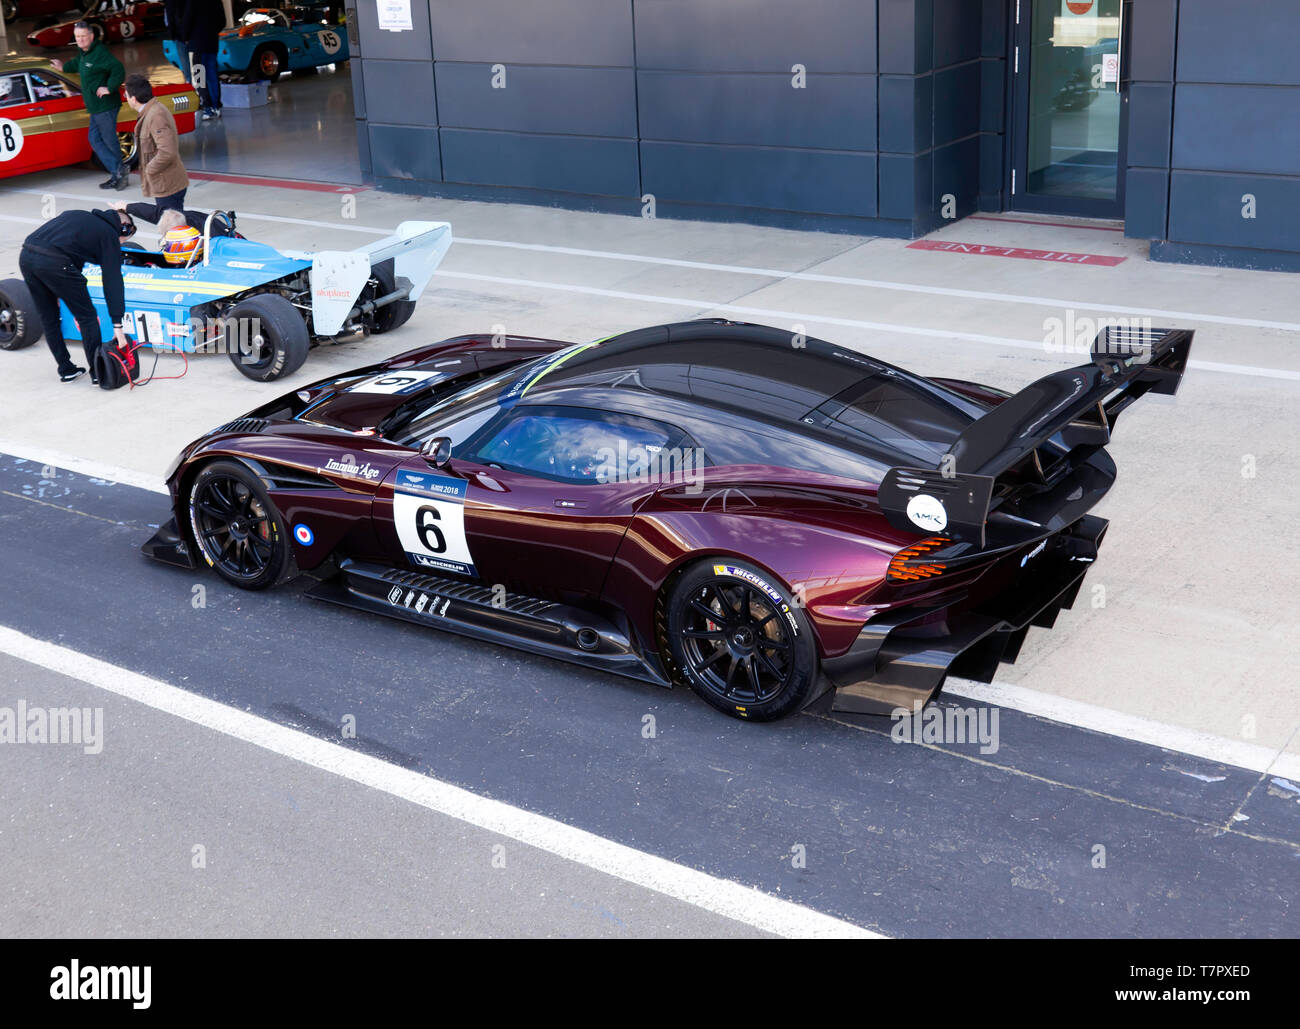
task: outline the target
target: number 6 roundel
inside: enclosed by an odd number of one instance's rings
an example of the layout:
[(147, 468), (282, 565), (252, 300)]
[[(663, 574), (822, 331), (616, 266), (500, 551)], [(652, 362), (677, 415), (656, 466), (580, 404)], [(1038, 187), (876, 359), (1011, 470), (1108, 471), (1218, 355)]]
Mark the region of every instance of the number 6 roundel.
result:
[(393, 515), (398, 537), (409, 562), (421, 568), (455, 572), (472, 576), (476, 575), (464, 528), (464, 507), (467, 485), (464, 480), (434, 474), (399, 470), (394, 486)]

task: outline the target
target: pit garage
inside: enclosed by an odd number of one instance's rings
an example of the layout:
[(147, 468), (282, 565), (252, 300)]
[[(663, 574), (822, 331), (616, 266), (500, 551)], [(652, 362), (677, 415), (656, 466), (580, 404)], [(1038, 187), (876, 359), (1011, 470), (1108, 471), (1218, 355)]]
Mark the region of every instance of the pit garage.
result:
[[(140, 352), (151, 381), (110, 391), (59, 379), (44, 342), (0, 350), (0, 565), (12, 587), (0, 601), (0, 926), (16, 937), (432, 936), (1278, 939), (1296, 936), (1295, 870), (1300, 854), (1299, 548), (1285, 530), (1300, 499), (1294, 402), (1300, 385), (1297, 182), (1282, 132), (1219, 116), (1249, 99), (1294, 126), (1300, 82), (1281, 48), (1300, 23), (1289, 3), (912, 3), (558, 0), (523, 8), (442, 1), (348, 6), (309, 24), (346, 42), (350, 58), (308, 71), (231, 75), (222, 114), (181, 135), (190, 209), (233, 212), (242, 241), (206, 240), (210, 263), (177, 270), (130, 254), (127, 299), (145, 325), (171, 273), (208, 290), (204, 317), (266, 286), (313, 332), (296, 368), (260, 379), (239, 372), (240, 355), (155, 345)], [(798, 486), (733, 482), (673, 500), (672, 532), (637, 537), (640, 499), (604, 497), (580, 459), (556, 470), (591, 425), (495, 437), (496, 451), (465, 449), (525, 409), (572, 419), (577, 400), (536, 399), (559, 388), (598, 390), (614, 443), (669, 450), (693, 444), (652, 430), (688, 401), (717, 405), (741, 428), (707, 446), (706, 476), (762, 465), (747, 447), (777, 429), (823, 442), (888, 425), (896, 459), (857, 458), (852, 506), (828, 461), (803, 459)], [(765, 723), (697, 696), (674, 661), (634, 627), (669, 623), (673, 594), (634, 590), (674, 547), (741, 592), (748, 616), (706, 602), (681, 632), (744, 656), (781, 616), (790, 636), (838, 627), (858, 664), (788, 716)], [(119, 194), (85, 161), (0, 178), (0, 280), (14, 280), (24, 239), (58, 213), (141, 199), (138, 176)], [(1018, 489), (1066, 508), (1099, 490), (1094, 506), (1000, 558), (1009, 586), (996, 624), (949, 621), (930, 592), (1038, 509), (997, 507)], [(279, 585), (251, 591), (218, 574), (201, 542), (224, 489), (197, 501), (203, 465), (237, 482), (221, 539), (250, 556), (277, 531)], [(158, 83), (184, 83), (162, 40), (133, 36), (111, 52)], [(442, 434), (439, 384), (464, 374), (499, 392), (483, 423), (474, 398)], [(692, 548), (687, 523), (743, 524), (785, 488), (774, 528)], [(906, 609), (841, 585), (875, 562), (917, 601)], [(703, 357), (740, 323), (767, 327), (741, 361)], [(21, 14), (7, 25), (10, 62), (46, 51), (25, 41), (37, 19)], [(51, 735), (49, 711), (89, 711), (77, 741)], [(642, 356), (614, 382), (596, 379), (613, 345)], [(933, 397), (942, 391), (967, 411), (949, 439)], [(1078, 409), (1073, 391), (1141, 383)], [(1074, 586), (1033, 593), (1047, 560)], [(819, 564), (831, 541), (854, 550), (832, 573)], [(1223, 67), (1244, 23), (1256, 42)], [(140, 252), (160, 255), (158, 234), (140, 225)], [(383, 300), (412, 304), (376, 330)], [(1097, 476), (1049, 494), (1086, 462)], [(610, 405), (642, 389), (639, 415)], [(888, 689), (853, 687), (889, 670)]]
[[(363, 178), (358, 156), (345, 16), (341, 7), (328, 3), (310, 7), (264, 8), (238, 0), (233, 7), (226, 3), (228, 26), (219, 67), (224, 91), (221, 118), (202, 121), (184, 138), (182, 154), (188, 169), (194, 173), (297, 180), (346, 186), (359, 184)], [(144, 74), (155, 84), (183, 83), (190, 52), (169, 41), (162, 3), (129, 4), (98, 0), (88, 14), (75, 8), (53, 12), (57, 0), (39, 17), (20, 16), (4, 24), (11, 57), (65, 58), (76, 54), (70, 27), (81, 16), (108, 38), (110, 49), (129, 72)]]

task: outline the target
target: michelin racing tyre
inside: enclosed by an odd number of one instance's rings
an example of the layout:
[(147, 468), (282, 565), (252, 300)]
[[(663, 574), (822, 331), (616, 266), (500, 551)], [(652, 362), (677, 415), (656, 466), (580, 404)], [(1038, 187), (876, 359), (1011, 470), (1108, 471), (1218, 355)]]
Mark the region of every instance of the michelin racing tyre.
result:
[[(416, 305), (414, 301), (403, 300), (394, 302), (378, 310), (375, 314), (374, 332), (378, 334), (391, 331), (405, 324), (414, 312)], [(394, 261), (390, 259), (375, 266), (374, 273), (379, 284), (378, 295), (383, 297), (395, 289)]]
[(277, 294), (259, 294), (237, 303), (225, 314), (228, 355), (238, 370), (247, 377), (256, 381), (271, 381), (293, 373), (305, 362), (310, 348), (310, 339), (302, 316), (288, 300)]
[(22, 279), (11, 278), (0, 281), (0, 349), (15, 350), (25, 348), (40, 338), (43, 332), (43, 327), (34, 305), (30, 292)]
[(274, 585), (290, 569), (291, 555), (289, 537), (280, 514), (273, 504), (260, 480), (245, 466), (233, 461), (217, 461), (202, 468), (190, 486), (188, 500), (190, 528), (202, 559), (225, 580), (243, 589), (258, 590)]
[(665, 607), (664, 640), (681, 678), (708, 703), (731, 716), (752, 721), (772, 721), (799, 710), (811, 696), (818, 669), (817, 650), (808, 618), (794, 602), (790, 591), (767, 573), (747, 563), (719, 558), (706, 560), (687, 570), (675, 585)]

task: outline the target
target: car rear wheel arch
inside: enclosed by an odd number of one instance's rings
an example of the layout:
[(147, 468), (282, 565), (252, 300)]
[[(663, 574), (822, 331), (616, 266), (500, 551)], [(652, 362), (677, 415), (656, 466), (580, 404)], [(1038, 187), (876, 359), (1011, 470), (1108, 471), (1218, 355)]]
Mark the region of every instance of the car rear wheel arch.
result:
[[(796, 713), (817, 694), (821, 648), (814, 625), (798, 601), (799, 594), (766, 567), (731, 553), (692, 554), (673, 569), (657, 591), (654, 612), (654, 631), (661, 661), (674, 684), (688, 686), (711, 706), (733, 717), (751, 721), (772, 721)], [(709, 675), (707, 656), (699, 649), (718, 646), (718, 640), (694, 645), (683, 633), (699, 629), (690, 627), (686, 606), (697, 592), (714, 590), (715, 583), (723, 588), (722, 597), (736, 600), (735, 627), (719, 618), (714, 629), (720, 632), (724, 624), (730, 629), (747, 630), (752, 658), (735, 661), (724, 655), (720, 665), (747, 670), (750, 665), (759, 670), (763, 683), (759, 690), (739, 689), (728, 671), (726, 683), (736, 689), (736, 695), (724, 695), (719, 686), (720, 675)], [(779, 653), (788, 654), (788, 664), (779, 663), (785, 678), (762, 671), (759, 660), (770, 666)]]

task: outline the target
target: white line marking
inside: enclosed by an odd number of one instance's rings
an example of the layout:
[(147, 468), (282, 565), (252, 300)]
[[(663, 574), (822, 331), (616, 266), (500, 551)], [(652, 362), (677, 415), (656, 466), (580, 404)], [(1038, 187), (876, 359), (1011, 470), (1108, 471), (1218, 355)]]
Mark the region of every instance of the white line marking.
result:
[(125, 468), (101, 463), (61, 453), (14, 440), (0, 438), (0, 453), (44, 466), (48, 465), (91, 477), (119, 483), (167, 496), (168, 490), (159, 475), (150, 475)]
[[(835, 317), (806, 312), (789, 311), (726, 303), (712, 303), (706, 300), (646, 294), (561, 283), (458, 272), (440, 268), (434, 273), (437, 277), (558, 291), (682, 307), (702, 312), (721, 311), (784, 320), (793, 324), (812, 323), (873, 330), (920, 337), (967, 341), (1048, 353), (1043, 342), (949, 330)], [(1192, 369), (1282, 380), (1300, 381), (1300, 370), (1294, 370), (1191, 360), (1187, 366)]]
[[(461, 245), (493, 247), (730, 273), (785, 280), (808, 281), (875, 289), (999, 302), (1082, 310), (1101, 310), (1117, 316), (1155, 317), (1248, 327), (1300, 332), (1300, 322), (1254, 319), (1206, 313), (1111, 304), (1103, 301), (1054, 298), (937, 286), (750, 266), (742, 266), (579, 248), (457, 236), (456, 243)], [(244, 211), (238, 217), (246, 219), (382, 235), (388, 235), (393, 230), (375, 227), (262, 214)], [(78, 200), (93, 204), (102, 203), (102, 199), (87, 195), (49, 191), (14, 189), (0, 192), (26, 193)]]
[(1050, 695), (1016, 685), (1000, 683), (985, 684), (950, 677), (940, 696), (951, 695), (1012, 709), (1051, 720), (1262, 773), (1300, 777), (1300, 755), (1173, 725), (1067, 698)]
[(0, 626), (0, 651), (261, 748), (537, 848), (611, 876), (767, 932), (789, 937), (884, 938), (879, 934), (729, 880), (718, 878), (538, 815), (320, 739), (77, 652)]
[[(965, 341), (1046, 352), (1043, 342), (942, 329), (929, 329), (897, 324), (835, 317), (691, 299), (644, 294), (559, 283), (458, 272), (439, 267), (436, 276), (552, 290), (678, 306), (701, 311), (721, 311), (886, 332), (928, 338)], [(797, 279), (816, 278), (850, 284), (906, 289), (915, 292), (978, 297), (1036, 304), (1038, 299), (994, 294), (858, 280), (719, 265), (536, 245), (458, 238), (456, 243), (511, 247), (689, 267), (753, 273)], [(1187, 362), (1191, 369), (1300, 382), (1300, 370), (1277, 369), (1268, 367), (1193, 360)], [(1258, 322), (1212, 316), (1117, 308), (1115, 313), (1139, 313), (1300, 331), (1300, 323)], [(334, 225), (303, 219), (241, 213), (242, 218), (348, 230), (383, 235), (392, 230), (361, 226)], [(1070, 301), (1051, 301), (1048, 305), (1099, 306)], [(0, 219), (27, 221), (33, 220), (0, 215)]]

